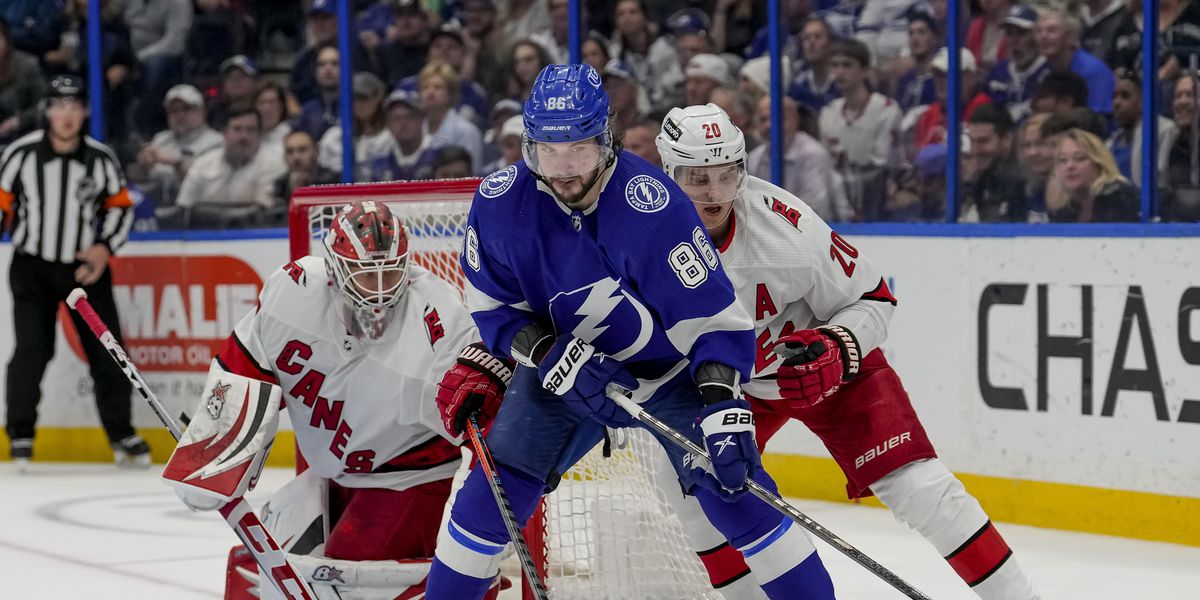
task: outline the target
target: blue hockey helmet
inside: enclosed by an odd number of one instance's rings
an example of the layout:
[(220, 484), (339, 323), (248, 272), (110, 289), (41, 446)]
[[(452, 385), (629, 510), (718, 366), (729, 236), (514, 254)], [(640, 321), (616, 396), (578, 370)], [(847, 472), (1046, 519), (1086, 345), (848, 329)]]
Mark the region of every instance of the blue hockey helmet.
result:
[(548, 65), (539, 74), (533, 84), (530, 96), (525, 102), (523, 114), (526, 138), (534, 142), (571, 142), (595, 137), (605, 133), (608, 127), (609, 99), (603, 87), (601, 76), (594, 68), (586, 64)]

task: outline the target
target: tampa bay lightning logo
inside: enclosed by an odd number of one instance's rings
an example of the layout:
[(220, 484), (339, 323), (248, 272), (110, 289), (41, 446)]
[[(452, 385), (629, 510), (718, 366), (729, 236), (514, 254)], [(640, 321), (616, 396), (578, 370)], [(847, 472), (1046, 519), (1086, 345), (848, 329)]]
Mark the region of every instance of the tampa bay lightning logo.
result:
[(664, 184), (652, 176), (646, 175), (637, 175), (630, 180), (625, 191), (627, 202), (636, 210), (646, 213), (653, 213), (659, 211), (667, 205), (669, 197), (668, 191)]
[(551, 299), (550, 304), (556, 330), (569, 332), (578, 338), (590, 343), (602, 352), (620, 361), (630, 358), (646, 347), (655, 329), (650, 312), (640, 301), (621, 287), (617, 279), (605, 278), (570, 292), (561, 292)]
[(597, 88), (600, 88), (602, 84), (600, 76), (597, 71), (593, 68), (588, 68), (588, 80), (590, 84)]
[(482, 196), (486, 198), (495, 198), (503, 194), (509, 190), (517, 178), (517, 169), (515, 165), (490, 174), (480, 185), (479, 191)]

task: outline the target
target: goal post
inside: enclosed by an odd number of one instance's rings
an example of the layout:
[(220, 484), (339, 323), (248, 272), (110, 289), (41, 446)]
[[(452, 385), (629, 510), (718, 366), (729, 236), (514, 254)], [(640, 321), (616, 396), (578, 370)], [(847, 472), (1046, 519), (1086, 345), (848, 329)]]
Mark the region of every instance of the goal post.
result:
[[(604, 456), (600, 444), (564, 475), (559, 487), (546, 496), (525, 529), (530, 548), (554, 600), (641, 599), (721, 599), (720, 594), (712, 590), (701, 562), (692, 549), (667, 496), (679, 487), (664, 451), (646, 429), (625, 429), (614, 433), (610, 456)], [(386, 202), (406, 225), (412, 261), (452, 284), (462, 293), (465, 281), (458, 263), (471, 200), (481, 180), (477, 178), (448, 180), (328, 185), (298, 188), (290, 200), (288, 223), (291, 259), (323, 252), (320, 243), (338, 209), (351, 202), (369, 200)]]

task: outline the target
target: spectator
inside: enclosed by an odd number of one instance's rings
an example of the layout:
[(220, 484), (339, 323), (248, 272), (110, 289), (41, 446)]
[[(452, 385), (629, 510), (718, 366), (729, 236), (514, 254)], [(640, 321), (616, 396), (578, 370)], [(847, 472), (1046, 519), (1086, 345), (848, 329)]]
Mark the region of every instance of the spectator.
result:
[[(732, 123), (745, 133), (753, 131), (751, 120), (753, 116), (752, 106), (746, 96), (740, 92), (736, 87), (720, 86), (713, 89), (709, 97), (708, 101), (720, 107), (729, 117)], [(747, 134), (745, 138), (747, 150), (752, 151), (758, 143), (756, 136)]]
[(1172, 103), (1173, 121), (1179, 132), (1169, 154), (1167, 176), (1164, 182), (1167, 192), (1162, 197), (1160, 214), (1164, 221), (1200, 221), (1200, 156), (1193, 150), (1194, 142), (1200, 129), (1198, 100), (1195, 92), (1197, 87), (1196, 74), (1192, 73), (1178, 79), (1175, 86)]
[(901, 115), (899, 108), (894, 101), (869, 89), (866, 82), (871, 62), (870, 52), (864, 44), (855, 40), (845, 40), (835, 45), (830, 57), (831, 72), (841, 97), (826, 105), (820, 113), (819, 128), (821, 139), (841, 171), (847, 187), (847, 196), (857, 215), (865, 220), (877, 220), (881, 213), (889, 167), (896, 165), (894, 148)]
[(129, 28), (132, 48), (141, 67), (141, 76), (137, 124), (140, 134), (148, 136), (162, 129), (166, 121), (160, 100), (169, 88), (181, 81), (187, 37), (193, 21), (193, 9), (189, 0), (124, 0), (123, 19)]
[[(935, 86), (936, 96), (935, 102), (922, 109), (911, 112), (906, 120), (916, 116), (915, 124), (913, 129), (915, 149), (919, 150), (929, 145), (945, 142), (947, 125), (945, 104), (948, 97), (948, 85), (949, 53), (943, 46), (937, 53), (931, 63)], [(982, 92), (976, 92), (978, 81), (977, 70), (973, 55), (965, 48), (960, 50), (960, 106), (962, 106), (962, 121), (966, 121), (977, 107), (990, 102), (990, 98)]]
[[(1200, 5), (1189, 0), (1158, 0), (1158, 13), (1159, 19), (1157, 24), (1159, 55), (1158, 81), (1174, 80), (1189, 63), (1189, 55), (1196, 54), (1200, 44)], [(1141, 50), (1143, 33), (1142, 14), (1139, 3), (1138, 9), (1131, 11), (1132, 28), (1126, 28), (1118, 33), (1114, 61), (1117, 66), (1141, 72)]]
[[(386, 90), (384, 83), (373, 74), (366, 71), (353, 74), (352, 85), (352, 137), (355, 150), (354, 164), (356, 173), (364, 173), (372, 161), (388, 153), (393, 144), (391, 134), (387, 129), (384, 105)], [(338, 172), (342, 170), (343, 151), (342, 124), (340, 123), (327, 130), (320, 140), (318, 160), (324, 168)]]
[(658, 168), (662, 168), (662, 162), (655, 143), (655, 137), (659, 134), (660, 127), (658, 123), (650, 120), (644, 120), (625, 130), (624, 141), (625, 149), (647, 161)]
[(43, 76), (36, 57), (18, 49), (13, 45), (8, 25), (0, 19), (0, 145), (6, 144), (36, 127), (41, 109), (39, 104), (43, 96)]
[(464, 37), (469, 48), (474, 48), (475, 57), (475, 80), (485, 89), (489, 101), (493, 102), (503, 96), (507, 82), (505, 75), (504, 52), (504, 42), (496, 24), (497, 11), (494, 0), (464, 0), (461, 4)]
[(1089, 92), (1086, 81), (1080, 76), (1072, 71), (1062, 70), (1056, 71), (1052, 70), (1045, 74), (1040, 82), (1036, 86), (1030, 104), (1032, 113), (1046, 113), (1062, 115), (1077, 107), (1086, 107), (1088, 103)]
[(275, 179), (273, 185), (274, 207), (287, 207), (294, 190), (305, 186), (338, 183), (340, 179), (338, 173), (321, 167), (319, 163), (318, 148), (317, 144), (307, 132), (300, 130), (288, 132), (283, 141), (283, 157), (287, 171)]
[(818, 17), (809, 17), (803, 26), (802, 33), (802, 40), (806, 66), (794, 75), (787, 92), (788, 96), (815, 111), (819, 111), (829, 102), (839, 96), (829, 73), (829, 51), (834, 39), (832, 30), (826, 22)]
[(1060, 136), (1071, 129), (1078, 129), (1092, 134), (1099, 138), (1107, 133), (1107, 121), (1096, 113), (1085, 107), (1076, 107), (1059, 114), (1051, 114), (1041, 127), (1041, 133), (1046, 143), (1050, 144), (1052, 148), (1056, 148), (1061, 138)]
[(318, 51), (315, 66), (315, 79), (320, 89), (320, 94), (304, 103), (299, 116), (292, 128), (306, 131), (315, 139), (320, 139), (328, 129), (337, 123), (339, 118), (339, 86), (340, 70), (339, 51), (335, 45), (324, 45)]
[(221, 80), (220, 95), (214, 103), (210, 106), (208, 115), (210, 124), (216, 127), (225, 122), (234, 107), (241, 108), (254, 106), (256, 94), (258, 89), (258, 70), (255, 64), (247, 57), (243, 55), (236, 55), (224, 61), (220, 66)]
[(734, 82), (727, 62), (718, 56), (711, 54), (700, 54), (693, 57), (688, 63), (685, 69), (684, 96), (684, 105), (689, 106), (706, 104), (713, 89), (719, 86), (732, 86)]
[[(865, 0), (853, 23), (853, 33), (848, 31), (841, 33), (845, 37), (853, 36), (868, 45), (876, 61), (883, 63), (898, 57), (905, 49), (907, 38), (907, 16), (912, 10), (925, 4), (917, 0)], [(831, 15), (832, 11), (827, 12), (835, 31), (839, 31), (837, 26), (833, 21), (837, 19)], [(840, 7), (843, 11), (851, 7), (844, 5)]]
[(396, 90), (388, 96), (386, 104), (386, 126), (391, 139), (390, 151), (370, 162), (366, 179), (373, 181), (415, 180), (432, 178), (438, 149), (423, 128), (424, 114), (417, 94), (404, 90)]
[(469, 153), (462, 147), (451, 145), (439, 150), (434, 165), (434, 179), (460, 179), (472, 176), (472, 159)]
[(897, 83), (895, 97), (902, 111), (908, 111), (919, 106), (930, 104), (936, 100), (936, 93), (931, 64), (937, 50), (940, 46), (940, 35), (935, 21), (927, 12), (915, 11), (909, 17), (908, 30), (910, 59), (913, 66), (901, 75)]
[(753, 38), (757, 26), (754, 21), (756, 16), (761, 20), (761, 13), (756, 14), (754, 3), (746, 0), (717, 0), (714, 4), (712, 11), (712, 25), (710, 31), (714, 52), (736, 52), (745, 54), (741, 51), (749, 46)]
[(460, 81), (451, 66), (441, 63), (431, 63), (422, 69), (419, 75), (419, 91), (421, 104), (425, 114), (425, 128), (431, 137), (434, 145), (441, 146), (456, 145), (463, 147), (471, 157), (472, 165), (482, 165), (482, 137), (478, 128), (453, 110), (459, 100)]
[(260, 116), (263, 130), (261, 144), (266, 152), (283, 154), (283, 139), (293, 130), (287, 119), (287, 104), (286, 91), (281, 84), (271, 81), (266, 81), (258, 90), (255, 96), (254, 105)]
[(529, 40), (521, 40), (513, 46), (510, 54), (508, 92), (508, 97), (515, 98), (523, 101), (528, 98), (534, 81), (544, 67), (551, 64), (549, 54), (542, 46)]
[[(758, 99), (770, 92), (770, 61), (769, 56), (764, 56), (745, 61), (739, 72), (738, 89), (748, 100), (752, 105), (757, 103)], [(791, 78), (792, 66), (791, 58), (782, 55), (780, 69), (781, 79), (788, 82)]]
[(183, 180), (176, 204), (183, 209), (183, 225), (190, 227), (211, 227), (218, 228), (259, 225), (271, 217), (271, 211), (287, 210), (274, 202), (274, 181), (287, 170), (281, 157), (260, 152), (261, 121), (253, 107), (246, 105), (232, 108), (223, 129), (224, 146), (197, 157)]
[(551, 26), (547, 0), (508, 0), (500, 4), (500, 11), (497, 22), (501, 24), (503, 36), (510, 44), (516, 40), (526, 39), (538, 32), (546, 30)]
[[(792, 61), (798, 63), (803, 57), (803, 48), (802, 37), (803, 27), (807, 19), (813, 13), (812, 0), (781, 0), (780, 9), (782, 16), (781, 22), (774, 25), (781, 28), (784, 35), (782, 42), (781, 54), (788, 56)], [(755, 34), (745, 53), (747, 59), (757, 58), (766, 54), (769, 48), (769, 24), (760, 28)]]
[(218, 75), (220, 63), (235, 55), (255, 56), (257, 39), (253, 15), (246, 10), (248, 3), (243, 0), (195, 0), (195, 12), (187, 40), (184, 59), (186, 72), (193, 77)]
[(1024, 184), (1025, 204), (1030, 213), (1030, 222), (1046, 222), (1045, 207), (1045, 193), (1047, 184), (1054, 167), (1054, 147), (1044, 142), (1041, 130), (1044, 122), (1050, 117), (1047, 113), (1037, 113), (1030, 116), (1021, 126), (1019, 133), (1019, 150), (1018, 159)]
[[(440, 62), (450, 65), (460, 77), (460, 99), (455, 109), (459, 114), (478, 126), (486, 123), (489, 104), (486, 91), (467, 74), (475, 70), (473, 54), (467, 52), (462, 29), (449, 25), (443, 25), (433, 36), (429, 43), (428, 62)], [(418, 77), (412, 76), (402, 80), (393, 88), (414, 91), (418, 90)]]
[[(529, 38), (545, 48), (553, 64), (565, 64), (569, 62), (568, 34), (569, 30), (569, 0), (548, 0), (551, 26), (546, 29), (532, 33)], [(586, 11), (586, 3), (581, 3), (580, 8)]]
[(1007, 38), (1003, 30), (1005, 22), (1013, 6), (1009, 0), (980, 0), (980, 14), (972, 19), (967, 30), (965, 47), (972, 52), (978, 65), (983, 69), (990, 69), (1001, 61), (1008, 58)]
[(581, 44), (581, 58), (583, 62), (590, 65), (598, 72), (602, 72), (610, 60), (609, 47), (609, 42), (604, 36), (591, 31)]
[(500, 158), (501, 153), (496, 141), (503, 125), (511, 116), (523, 114), (523, 104), (511, 98), (505, 98), (493, 105), (489, 114), (490, 126), (483, 136), (483, 164), (490, 164)]
[(1116, 41), (1123, 36), (1131, 35), (1140, 38), (1140, 33), (1124, 0), (1085, 0), (1080, 8), (1080, 14), (1084, 29), (1081, 39), (1081, 47), (1088, 53), (1115, 69), (1117, 65)]
[(960, 203), (959, 222), (1025, 222), (1029, 219), (1025, 191), (1020, 170), (1013, 162), (1013, 123), (1008, 113), (1003, 107), (993, 104), (985, 104), (976, 109), (966, 123), (966, 128), (972, 160), (963, 167), (962, 176), (964, 193)]
[[(321, 49), (327, 45), (336, 45), (338, 24), (335, 7), (335, 0), (313, 0), (307, 13), (306, 24), (310, 44), (295, 59), (289, 78), (289, 89), (301, 104), (316, 99), (324, 93), (324, 87), (315, 77)], [(372, 70), (373, 61), (357, 37), (351, 40), (351, 60), (356, 69)]]
[(1003, 22), (1006, 43), (1009, 50), (1009, 58), (994, 66), (989, 73), (985, 85), (985, 91), (991, 98), (993, 102), (1006, 108), (1014, 121), (1019, 121), (1030, 115), (1033, 92), (1051, 70), (1044, 56), (1038, 55), (1034, 33), (1037, 17), (1035, 10), (1024, 5), (1014, 5)]
[(137, 156), (137, 162), (130, 167), (130, 177), (148, 197), (155, 198), (158, 206), (169, 206), (174, 204), (175, 196), (193, 161), (199, 156), (220, 146), (223, 141), (220, 134), (207, 125), (203, 95), (194, 86), (181, 84), (169, 89), (163, 102), (167, 116), (167, 129), (157, 133), (149, 143), (143, 146)]
[[(843, 183), (835, 168), (833, 158), (822, 144), (800, 129), (800, 104), (792, 98), (784, 97), (783, 102), (781, 138), (784, 150), (782, 187), (797, 196), (812, 208), (816, 214), (828, 222), (853, 220), (854, 213), (847, 200)], [(759, 100), (756, 113), (757, 127), (762, 143), (749, 153), (747, 169), (751, 175), (771, 181), (770, 136), (771, 123), (770, 112), (770, 96), (765, 96)]]
[(628, 127), (645, 118), (649, 110), (649, 103), (646, 93), (626, 66), (614, 61), (607, 66), (602, 72), (603, 85), (610, 100), (610, 110), (613, 114), (610, 123), (614, 131), (618, 133), (622, 132)]
[[(66, 0), (6, 0), (0, 3), (0, 21), (9, 26), (11, 43), (14, 48), (31, 55), (40, 57), (60, 46), (62, 33), (66, 24), (63, 16)], [(75, 38), (76, 45), (79, 38)]]
[(1069, 69), (1083, 78), (1089, 91), (1087, 106), (1096, 112), (1107, 115), (1111, 112), (1112, 93), (1115, 86), (1113, 72), (1102, 62), (1080, 48), (1081, 23), (1075, 16), (1059, 11), (1050, 11), (1041, 15), (1036, 26), (1035, 35), (1039, 53), (1045, 57), (1051, 69), (1060, 70)]
[(708, 35), (709, 21), (706, 15), (697, 9), (683, 9), (672, 15), (668, 22), (668, 26), (675, 50), (676, 60), (665, 74), (659, 80), (655, 81), (652, 96), (655, 100), (655, 110), (665, 112), (683, 102), (684, 71), (688, 62), (696, 55), (714, 53), (714, 45)]
[[(1142, 182), (1142, 90), (1140, 77), (1132, 71), (1120, 68), (1113, 100), (1113, 119), (1116, 129), (1108, 139), (1107, 146), (1112, 153), (1121, 175), (1140, 187)], [(1174, 122), (1166, 117), (1157, 116), (1157, 162), (1160, 179), (1165, 182), (1171, 149), (1180, 131)]]
[[(136, 73), (136, 59), (133, 53), (128, 29), (121, 19), (120, 4), (113, 0), (103, 0), (101, 4), (101, 58), (105, 97), (105, 121), (107, 140), (109, 144), (121, 149), (128, 138), (132, 105), (135, 95), (134, 77)], [(60, 46), (43, 55), (44, 66), (48, 74), (67, 74), (85, 77), (88, 72), (88, 41), (87, 12), (88, 0), (70, 0), (65, 9), (68, 25), (62, 36)]]
[[(677, 60), (675, 49), (666, 36), (659, 36), (656, 26), (646, 18), (646, 0), (617, 0), (615, 7), (615, 21), (616, 25), (609, 52), (610, 56), (629, 65), (639, 82), (649, 88), (662, 81)], [(658, 105), (657, 99), (652, 97), (652, 104)]]
[(428, 22), (428, 17), (417, 0), (406, 0), (395, 4), (393, 25), (388, 29), (388, 40), (378, 51), (379, 58), (384, 80), (392, 88), (405, 78), (415, 76), (426, 63), (431, 31)]
[(500, 150), (500, 157), (480, 170), (480, 175), (487, 175), (503, 169), (514, 164), (522, 159), (522, 140), (524, 129), (523, 117), (519, 115), (515, 115), (508, 118), (503, 124), (497, 136), (496, 143)]
[(1138, 189), (1120, 174), (1111, 154), (1099, 137), (1078, 129), (1071, 129), (1064, 134), (1056, 149), (1054, 178), (1056, 185), (1050, 186), (1047, 196), (1047, 213), (1051, 222), (1134, 222), (1140, 218), (1140, 199)]

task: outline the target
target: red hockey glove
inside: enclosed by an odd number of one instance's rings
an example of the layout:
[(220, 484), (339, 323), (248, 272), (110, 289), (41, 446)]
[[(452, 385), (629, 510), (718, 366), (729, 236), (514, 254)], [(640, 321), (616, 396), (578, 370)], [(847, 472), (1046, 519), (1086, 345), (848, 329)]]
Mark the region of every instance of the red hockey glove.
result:
[(775, 346), (776, 353), (785, 359), (777, 372), (778, 381), (783, 399), (807, 407), (814, 405), (836, 392), (842, 383), (858, 374), (860, 363), (860, 354), (857, 340), (848, 329), (834, 325), (815, 329), (806, 329), (780, 339)]
[(437, 387), (436, 400), (444, 426), (449, 433), (456, 436), (464, 431), (469, 416), (475, 412), (481, 427), (486, 427), (496, 415), (503, 395), (512, 377), (513, 371), (511, 362), (491, 355), (483, 344), (478, 342), (469, 345), (462, 350), (454, 366), (444, 374)]

